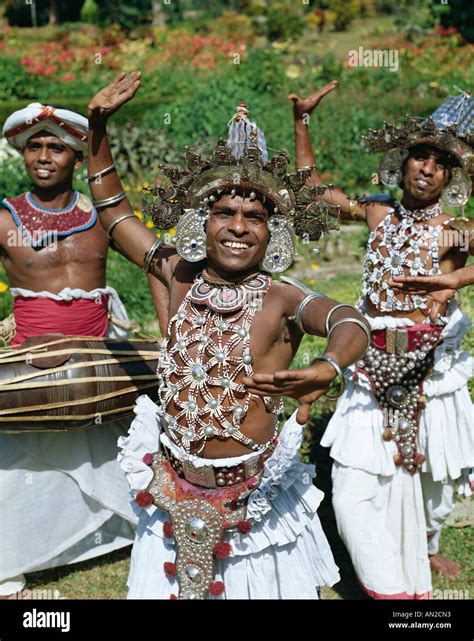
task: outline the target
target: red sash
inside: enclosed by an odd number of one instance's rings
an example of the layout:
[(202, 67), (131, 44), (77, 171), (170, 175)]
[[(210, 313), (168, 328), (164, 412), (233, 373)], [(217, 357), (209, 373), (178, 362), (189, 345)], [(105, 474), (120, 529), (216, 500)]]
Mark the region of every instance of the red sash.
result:
[(100, 337), (105, 336), (108, 326), (107, 304), (108, 296), (103, 294), (98, 301), (87, 299), (77, 299), (70, 301), (58, 301), (48, 298), (34, 298), (18, 296), (14, 300), (14, 315), (16, 323), (16, 333), (11, 344), (16, 345), (31, 336), (36, 336), (51, 333), (59, 333), (70, 336), (95, 336)]

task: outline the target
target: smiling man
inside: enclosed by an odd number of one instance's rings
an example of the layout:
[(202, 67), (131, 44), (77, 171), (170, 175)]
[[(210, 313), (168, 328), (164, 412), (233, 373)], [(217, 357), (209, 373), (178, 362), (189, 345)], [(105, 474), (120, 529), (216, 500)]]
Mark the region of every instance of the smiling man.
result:
[[(8, 117), (4, 127), (5, 138), (23, 155), (25, 166), (32, 183), (31, 191), (2, 201), (5, 208), (0, 211), (0, 256), (14, 296), (14, 333), (11, 344), (18, 345), (30, 337), (53, 333), (77, 336), (124, 337), (126, 332), (109, 319), (109, 312), (116, 320), (128, 321), (125, 310), (114, 289), (105, 285), (106, 258), (110, 240), (98, 221), (96, 211), (87, 197), (73, 189), (73, 173), (82, 166), (87, 149), (87, 120), (75, 112), (34, 103)], [(25, 574), (95, 557), (132, 543), (136, 520), (128, 504), (128, 490), (116, 460), (116, 440), (128, 427), (130, 422), (118, 421), (109, 425), (78, 432), (0, 434), (0, 598), (11, 598), (25, 586)]]
[[(341, 208), (341, 218), (366, 222), (370, 232), (364, 265), (362, 294), (358, 305), (372, 327), (372, 345), (366, 357), (348, 370), (346, 390), (320, 444), (330, 447), (333, 460), (333, 501), (339, 532), (348, 549), (361, 585), (374, 598), (416, 599), (429, 597), (432, 588), (430, 568), (452, 579), (459, 577), (460, 566), (438, 554), (442, 525), (454, 507), (454, 484), (474, 462), (474, 445), (471, 402), (466, 384), (472, 375), (472, 358), (459, 347), (471, 323), (452, 302), (448, 307), (445, 299), (435, 306), (440, 315), (428, 322), (436, 301), (420, 288), (397, 285), (394, 278), (449, 274), (461, 269), (466, 262), (469, 245), (461, 238), (457, 221), (445, 212), (446, 205), (462, 207), (469, 199), (473, 174), (473, 100), (466, 94), (458, 99), (450, 98), (427, 120), (408, 118), (400, 125), (385, 124), (382, 131), (371, 130), (365, 141), (372, 151), (385, 151), (379, 172), (383, 182), (392, 188), (399, 186), (403, 193), (400, 204), (390, 197), (352, 198), (337, 190), (322, 196)], [(313, 172), (308, 184), (322, 183), (315, 163), (306, 119), (324, 97), (337, 87), (336, 80), (305, 100), (290, 94), (294, 104), (297, 164)]]
[[(314, 467), (300, 463), (298, 452), (311, 404), (326, 393), (343, 368), (362, 355), (368, 344), (368, 326), (357, 311), (304, 288), (301, 284), (273, 280), (269, 272), (282, 272), (292, 265), (295, 249), (294, 229), (309, 234), (308, 219), (320, 230), (328, 230), (323, 220), (310, 210), (313, 190), (305, 187), (306, 174), (286, 176), (287, 158), (281, 153), (268, 162), (263, 134), (248, 120), (246, 107), (241, 103), (232, 122), (227, 143), (219, 141), (209, 161), (187, 149), (187, 168), (164, 167), (171, 184), (169, 189), (156, 189), (150, 209), (157, 227), (164, 230), (176, 224), (176, 247), (163, 247), (140, 221), (131, 219), (118, 226), (113, 236), (135, 262), (158, 276), (169, 291), (169, 324), (158, 367), (159, 406), (145, 396), (139, 398), (129, 438), (122, 440), (121, 464), (129, 479), (140, 518), (129, 580), (130, 598), (318, 598), (319, 586), (335, 584), (339, 575), (316, 513), (323, 494), (312, 485)], [(93, 98), (89, 106), (91, 172), (100, 173), (112, 164), (106, 129), (107, 119), (137, 92), (141, 74), (122, 75)], [(91, 189), (105, 227), (121, 219), (130, 208), (117, 173), (109, 173)], [(287, 370), (305, 333), (329, 336), (326, 352), (305, 369)], [(278, 434), (278, 418), (283, 394), (297, 399), (300, 405)]]

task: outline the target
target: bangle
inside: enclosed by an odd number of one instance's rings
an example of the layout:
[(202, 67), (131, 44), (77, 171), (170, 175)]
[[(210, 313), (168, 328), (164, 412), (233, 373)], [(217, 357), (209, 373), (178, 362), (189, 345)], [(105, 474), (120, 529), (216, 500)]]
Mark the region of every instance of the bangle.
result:
[(143, 270), (146, 275), (149, 275), (151, 271), (151, 263), (156, 253), (164, 241), (164, 238), (158, 238), (146, 253), (144, 259)]
[(371, 343), (371, 333), (366, 326), (361, 320), (352, 318), (345, 318), (335, 322), (331, 327), (328, 333), (327, 338), (329, 340), (332, 333), (336, 328), (339, 325), (343, 323), (352, 323), (357, 325), (365, 332), (367, 339), (367, 347), (365, 352), (363, 356), (365, 356), (368, 350)]
[(88, 182), (91, 182), (109, 173), (115, 169), (116, 169), (116, 165), (115, 161), (112, 165), (94, 174), (87, 177)]
[(305, 330), (303, 325), (302, 318), (303, 311), (307, 304), (313, 300), (317, 298), (324, 297), (323, 294), (316, 292), (312, 292), (307, 294), (299, 304), (296, 308), (294, 316), (295, 323), (302, 334), (304, 334)]
[(127, 197), (124, 191), (121, 192), (111, 197), (100, 200), (93, 200), (93, 203), (96, 208), (105, 208), (109, 206), (117, 203), (121, 201)]
[(326, 361), (334, 368), (339, 379), (340, 386), (336, 394), (330, 395), (326, 393), (325, 395), (327, 399), (331, 400), (335, 400), (340, 397), (343, 393), (345, 389), (345, 382), (343, 374), (341, 369), (337, 362), (331, 357), (324, 354), (317, 357), (312, 361), (311, 366), (318, 361)]
[(355, 311), (359, 311), (355, 308), (355, 306), (348, 304), (338, 304), (333, 307), (329, 312), (326, 318), (325, 326), (326, 332), (326, 336), (328, 336), (330, 327), (329, 325), (332, 314), (338, 309), (345, 307), (348, 307)]
[(310, 165), (301, 167), (296, 167), (297, 172), (312, 171), (316, 170), (317, 168), (316, 164), (312, 164), (314, 165)]
[(357, 216), (359, 212), (359, 202), (353, 199), (349, 199), (349, 213), (351, 217), (355, 219)]
[(111, 238), (112, 240), (112, 233), (116, 226), (124, 220), (130, 218), (135, 218), (135, 214), (131, 213), (128, 213), (114, 221), (111, 224), (107, 230), (107, 234), (110, 240)]

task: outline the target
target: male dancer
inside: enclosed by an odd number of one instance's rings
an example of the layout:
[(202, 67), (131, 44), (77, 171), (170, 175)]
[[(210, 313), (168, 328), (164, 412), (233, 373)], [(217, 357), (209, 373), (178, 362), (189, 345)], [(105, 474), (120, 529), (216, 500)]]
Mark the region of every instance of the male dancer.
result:
[[(126, 311), (113, 288), (105, 286), (106, 257), (110, 241), (97, 219), (97, 214), (89, 199), (72, 188), (73, 173), (82, 165), (87, 149), (87, 119), (73, 112), (35, 103), (12, 114), (3, 126), (7, 141), (23, 154), (26, 169), (33, 185), (31, 192), (2, 201), (5, 208), (0, 211), (0, 254), (14, 297), (15, 332), (11, 344), (16, 346), (28, 337), (50, 333), (73, 335), (124, 337), (127, 332), (114, 323), (116, 318), (122, 326), (128, 323)], [(128, 504), (126, 485), (116, 460), (116, 440), (129, 427), (129, 421), (118, 421), (112, 424), (78, 432), (50, 433), (0, 434), (0, 598), (13, 598), (26, 585), (23, 574), (92, 558), (130, 544), (134, 537), (136, 519)]]
[[(339, 532), (346, 545), (363, 588), (374, 598), (416, 599), (429, 597), (431, 590), (430, 568), (452, 578), (459, 576), (459, 565), (439, 555), (439, 542), (442, 525), (454, 507), (454, 480), (473, 464), (472, 406), (466, 384), (472, 374), (472, 358), (460, 350), (460, 343), (471, 323), (457, 308), (443, 304), (437, 310), (446, 315), (441, 324), (428, 324), (429, 301), (423, 293), (411, 291), (405, 295), (393, 286), (393, 277), (451, 273), (463, 266), (467, 257), (465, 244), (456, 244), (456, 233), (447, 233), (451, 217), (443, 212), (443, 199), (458, 201), (463, 192), (468, 198), (470, 177), (473, 173), (469, 118), (462, 129), (453, 124), (453, 115), (444, 104), (428, 122), (409, 119), (400, 126), (386, 125), (381, 133), (372, 131), (367, 138), (375, 151), (387, 151), (379, 173), (388, 184), (402, 186), (403, 196), (400, 205), (394, 206), (362, 198), (350, 198), (338, 190), (326, 197), (341, 208), (341, 218), (367, 222), (370, 232), (364, 268), (362, 297), (358, 303), (374, 331), (369, 354), (350, 370), (347, 386), (321, 442), (325, 446), (330, 446), (333, 459), (333, 501)], [(306, 117), (338, 83), (334, 81), (304, 101), (291, 94), (294, 105), (297, 165), (312, 168), (311, 184), (321, 182), (312, 151)]]
[[(169, 192), (159, 191), (151, 210), (160, 229), (177, 223), (176, 249), (160, 246), (139, 221), (131, 219), (115, 228), (114, 237), (136, 263), (154, 271), (169, 290), (169, 325), (159, 364), (159, 406), (141, 396), (128, 439), (122, 439), (122, 464), (134, 492), (140, 518), (129, 583), (131, 598), (200, 598), (223, 596), (227, 598), (318, 598), (318, 586), (336, 583), (338, 574), (316, 512), (323, 494), (310, 483), (315, 469), (299, 462), (298, 449), (312, 403), (329, 390), (332, 381), (367, 348), (368, 328), (360, 313), (316, 293), (305, 294), (301, 285), (274, 281), (268, 272), (282, 272), (291, 265), (295, 250), (293, 227), (304, 235), (308, 221), (326, 226), (311, 209), (313, 190), (305, 188), (306, 173), (286, 178), (286, 157), (280, 154), (267, 163), (264, 135), (249, 121), (245, 105), (240, 104), (230, 129), (228, 145), (220, 140), (209, 162), (188, 150), (188, 169), (166, 168), (172, 186)], [(91, 172), (100, 173), (112, 164), (106, 130), (107, 119), (138, 91), (140, 73), (120, 77), (94, 97), (89, 106)], [(90, 186), (104, 226), (112, 225), (130, 210), (116, 172)], [(328, 336), (327, 350), (307, 369), (287, 370), (305, 332)], [(277, 435), (278, 398), (284, 395), (299, 399), (300, 407)]]

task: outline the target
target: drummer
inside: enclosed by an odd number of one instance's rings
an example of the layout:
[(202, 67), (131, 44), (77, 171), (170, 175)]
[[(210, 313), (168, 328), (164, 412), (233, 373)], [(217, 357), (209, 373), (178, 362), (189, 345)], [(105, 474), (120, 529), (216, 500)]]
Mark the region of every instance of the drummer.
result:
[[(53, 333), (94, 336), (125, 337), (129, 318), (114, 288), (105, 285), (106, 261), (110, 240), (97, 221), (97, 214), (89, 198), (73, 189), (73, 175), (83, 164), (87, 148), (88, 119), (71, 111), (34, 103), (10, 115), (2, 129), (8, 142), (23, 155), (25, 167), (32, 184), (31, 190), (15, 197), (4, 199), (0, 217), (0, 256), (14, 296), (14, 333), (11, 344), (16, 345), (31, 336)], [(136, 519), (128, 504), (128, 488), (116, 461), (118, 436), (128, 428), (128, 422), (117, 421), (99, 429), (60, 433), (0, 434), (0, 503), (3, 509), (0, 524), (0, 598), (20, 598), (25, 582), (24, 574), (95, 557), (133, 543)]]

